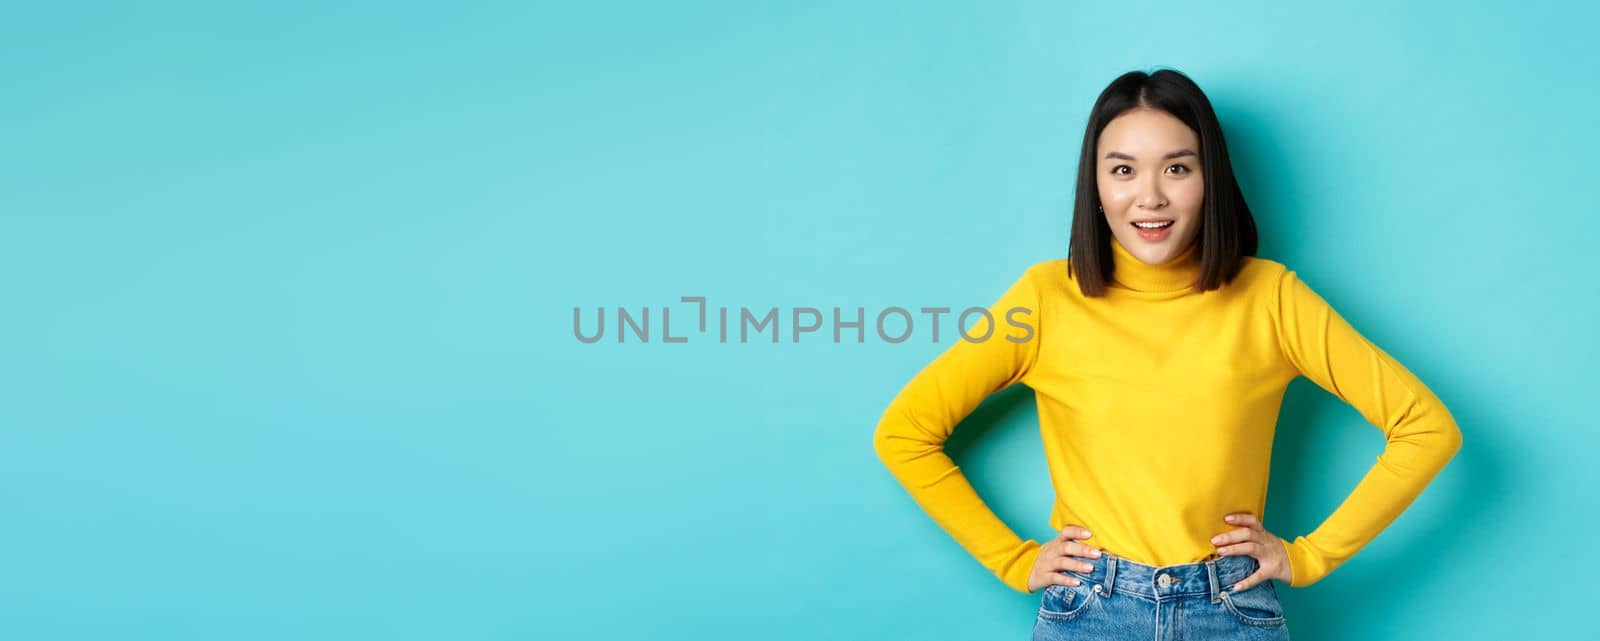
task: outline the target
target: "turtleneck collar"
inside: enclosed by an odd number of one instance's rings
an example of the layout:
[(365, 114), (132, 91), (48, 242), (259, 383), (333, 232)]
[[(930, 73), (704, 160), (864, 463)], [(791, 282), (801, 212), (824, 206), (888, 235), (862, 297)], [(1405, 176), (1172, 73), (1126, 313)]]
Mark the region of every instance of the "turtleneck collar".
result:
[(1129, 289), (1145, 292), (1171, 292), (1190, 288), (1200, 273), (1200, 262), (1197, 250), (1198, 240), (1194, 241), (1182, 252), (1161, 265), (1149, 265), (1137, 258), (1112, 235), (1111, 240), (1114, 270), (1112, 276), (1113, 281)]

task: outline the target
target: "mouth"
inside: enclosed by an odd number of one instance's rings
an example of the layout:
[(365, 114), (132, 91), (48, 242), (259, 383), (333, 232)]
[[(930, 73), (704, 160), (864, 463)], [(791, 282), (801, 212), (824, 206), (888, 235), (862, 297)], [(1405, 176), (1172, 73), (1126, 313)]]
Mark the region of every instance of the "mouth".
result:
[(1130, 222), (1130, 225), (1134, 227), (1141, 238), (1154, 241), (1166, 237), (1175, 224), (1175, 220), (1169, 219), (1144, 219)]

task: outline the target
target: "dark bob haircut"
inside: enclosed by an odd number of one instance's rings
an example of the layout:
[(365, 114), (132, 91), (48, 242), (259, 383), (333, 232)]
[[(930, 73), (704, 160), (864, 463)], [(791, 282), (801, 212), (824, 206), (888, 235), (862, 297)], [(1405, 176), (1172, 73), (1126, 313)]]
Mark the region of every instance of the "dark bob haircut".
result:
[(1114, 79), (1098, 98), (1090, 113), (1079, 159), (1068, 265), (1085, 296), (1101, 296), (1114, 271), (1110, 230), (1101, 208), (1096, 178), (1098, 141), (1103, 130), (1112, 119), (1135, 108), (1152, 108), (1171, 114), (1197, 133), (1204, 188), (1200, 225), (1197, 237), (1200, 273), (1192, 288), (1196, 293), (1214, 290), (1233, 280), (1245, 262), (1243, 257), (1257, 254), (1258, 236), (1256, 225), (1232, 170), (1221, 126), (1207, 97), (1193, 81), (1181, 72), (1162, 68), (1152, 73), (1134, 70)]

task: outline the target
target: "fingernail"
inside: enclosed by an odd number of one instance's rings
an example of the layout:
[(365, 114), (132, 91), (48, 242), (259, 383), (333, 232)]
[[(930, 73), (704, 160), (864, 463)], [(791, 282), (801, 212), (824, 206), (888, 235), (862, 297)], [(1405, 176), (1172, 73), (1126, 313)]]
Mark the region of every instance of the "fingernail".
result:
[(1214, 537), (1210, 540), (1213, 544), (1217, 544), (1221, 542), (1221, 538), (1219, 535), (1218, 537)]
[(1096, 558), (1101, 557), (1102, 554), (1100, 550), (1097, 549), (1092, 551), (1092, 556)]
[(1235, 520), (1235, 517), (1232, 515), (1228, 515), (1224, 518), (1230, 522)]

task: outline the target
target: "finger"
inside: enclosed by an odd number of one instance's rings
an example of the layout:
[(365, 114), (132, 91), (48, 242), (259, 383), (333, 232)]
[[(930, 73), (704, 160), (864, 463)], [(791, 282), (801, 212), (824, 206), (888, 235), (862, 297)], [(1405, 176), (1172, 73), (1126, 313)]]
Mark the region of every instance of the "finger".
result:
[(1097, 548), (1078, 541), (1071, 541), (1062, 546), (1062, 554), (1086, 558), (1099, 558), (1102, 552)]
[(1077, 526), (1067, 526), (1060, 531), (1055, 539), (1059, 541), (1070, 541), (1076, 539), (1087, 539), (1092, 535), (1087, 529)]
[(1075, 577), (1069, 575), (1057, 573), (1053, 573), (1052, 584), (1071, 586), (1077, 586), (1081, 585), (1082, 581)]
[(1054, 563), (1055, 569), (1082, 572), (1087, 573), (1093, 571), (1094, 565), (1073, 557), (1058, 557)]
[(1255, 539), (1256, 530), (1248, 528), (1239, 528), (1214, 536), (1211, 540), (1214, 545), (1224, 545), (1237, 542), (1251, 540)]
[(1254, 529), (1263, 529), (1261, 523), (1253, 514), (1247, 513), (1233, 513), (1225, 516), (1225, 520), (1231, 524), (1248, 527)]
[(1259, 550), (1259, 544), (1254, 541), (1248, 541), (1218, 548), (1218, 554), (1225, 556), (1242, 555), (1247, 555), (1254, 556)]
[(1259, 570), (1235, 584), (1230, 590), (1232, 592), (1241, 592), (1247, 590), (1263, 581), (1269, 578), (1269, 574), (1264, 568)]

